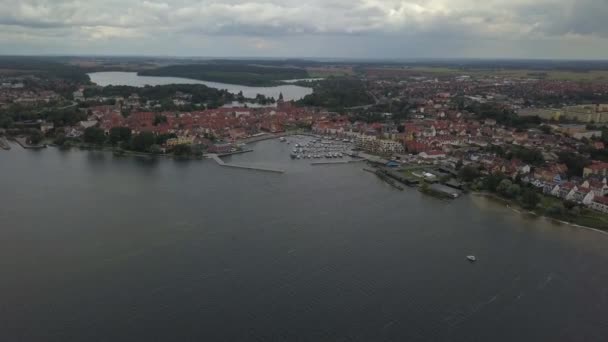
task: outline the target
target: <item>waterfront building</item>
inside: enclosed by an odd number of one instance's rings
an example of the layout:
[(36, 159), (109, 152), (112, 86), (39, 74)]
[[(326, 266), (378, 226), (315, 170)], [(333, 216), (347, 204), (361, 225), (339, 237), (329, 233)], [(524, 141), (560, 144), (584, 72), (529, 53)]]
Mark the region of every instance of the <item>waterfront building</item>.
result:
[(229, 143), (216, 143), (209, 147), (208, 152), (213, 153), (223, 154), (224, 153), (229, 153), (233, 150), (233, 145)]
[(584, 168), (583, 173), (583, 177), (587, 177), (593, 175), (595, 175), (603, 177), (607, 177), (608, 175), (608, 163), (602, 162), (593, 162), (592, 164)]
[(180, 137), (169, 139), (167, 140), (166, 145), (169, 147), (171, 147), (179, 145), (189, 145), (193, 144), (194, 140), (194, 137), (182, 136), (178, 136)]
[(590, 203), (589, 207), (594, 210), (605, 213), (608, 213), (608, 197), (595, 197), (591, 203)]

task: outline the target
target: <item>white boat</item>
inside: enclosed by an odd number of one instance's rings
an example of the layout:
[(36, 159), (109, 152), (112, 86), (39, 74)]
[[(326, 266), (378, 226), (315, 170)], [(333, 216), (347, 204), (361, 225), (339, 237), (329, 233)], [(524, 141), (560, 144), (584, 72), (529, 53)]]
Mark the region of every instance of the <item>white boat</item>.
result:
[(281, 137), (278, 139), (282, 142), (285, 142), (286, 140), (286, 138), (285, 137)]
[(474, 255), (471, 255), (467, 256), (467, 259), (472, 262), (475, 262), (477, 260), (475, 256)]

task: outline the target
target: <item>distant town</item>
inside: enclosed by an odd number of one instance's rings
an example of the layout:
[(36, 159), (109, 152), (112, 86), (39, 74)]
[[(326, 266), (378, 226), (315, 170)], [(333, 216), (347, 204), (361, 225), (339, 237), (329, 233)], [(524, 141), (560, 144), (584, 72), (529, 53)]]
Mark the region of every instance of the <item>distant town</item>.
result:
[[(489, 72), (472, 68), (447, 70), (432, 67), (340, 64), (311, 67), (301, 66), (300, 76), (316, 77), (314, 81), (297, 83), (312, 87), (314, 93), (296, 101), (267, 97), (261, 94), (253, 99), (200, 85), (171, 85), (150, 87), (98, 86), (89, 82), (85, 72), (91, 71), (75, 63), (62, 64), (69, 72), (53, 74), (56, 66), (32, 72), (24, 65), (3, 66), (0, 75), (0, 148), (11, 149), (7, 140), (14, 140), (24, 148), (34, 149), (47, 147), (108, 149), (119, 155), (131, 153), (196, 158), (212, 154), (222, 155), (243, 151), (243, 144), (293, 134), (307, 134), (317, 138), (349, 142), (353, 144), (352, 158), (365, 158), (373, 167), (373, 171), (393, 184), (417, 185), (423, 192), (451, 199), (468, 192), (496, 198), (510, 206), (558, 220), (608, 230), (608, 81), (560, 77), (547, 70)], [(575, 71), (586, 75), (594, 71)], [(180, 68), (180, 77), (188, 71)]]

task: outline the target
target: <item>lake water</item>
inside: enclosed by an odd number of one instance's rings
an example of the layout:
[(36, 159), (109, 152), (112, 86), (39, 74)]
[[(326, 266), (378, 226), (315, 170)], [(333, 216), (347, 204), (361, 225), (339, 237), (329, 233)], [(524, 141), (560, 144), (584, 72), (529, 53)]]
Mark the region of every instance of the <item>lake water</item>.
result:
[[(227, 161), (282, 167), (286, 174), (274, 174), (218, 167), (213, 161), (179, 161), (115, 156), (106, 152), (45, 150), (28, 152), (14, 145), (12, 151), (0, 151), (0, 341), (461, 341), (605, 341), (608, 331), (608, 235), (551, 223), (543, 219), (527, 218), (481, 198), (469, 196), (450, 202), (435, 200), (409, 188), (400, 193), (356, 165), (310, 166), (310, 161), (289, 159), (290, 146), (272, 139), (252, 146), (256, 152), (230, 157)], [(472, 265), (464, 257), (474, 253), (479, 259)]]
[(220, 89), (225, 89), (231, 93), (236, 94), (242, 91), (244, 96), (248, 98), (255, 98), (257, 94), (260, 94), (277, 99), (282, 92), (285, 100), (298, 100), (312, 93), (312, 88), (304, 87), (293, 85), (284, 85), (272, 87), (253, 87), (230, 84), (173, 77), (141, 76), (134, 72), (97, 72), (88, 74), (93, 82), (101, 86), (114, 85), (124, 85), (137, 87), (173, 84), (203, 84), (209, 87)]

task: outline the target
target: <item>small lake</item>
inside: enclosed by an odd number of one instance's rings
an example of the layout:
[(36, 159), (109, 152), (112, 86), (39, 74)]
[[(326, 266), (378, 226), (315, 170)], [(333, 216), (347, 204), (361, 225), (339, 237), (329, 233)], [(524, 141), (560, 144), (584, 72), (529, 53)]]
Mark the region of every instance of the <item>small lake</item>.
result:
[(244, 96), (248, 98), (255, 98), (257, 94), (260, 94), (277, 99), (282, 92), (285, 100), (298, 100), (312, 93), (312, 88), (304, 87), (293, 85), (285, 85), (270, 87), (253, 87), (216, 82), (205, 81), (175, 77), (141, 76), (134, 72), (97, 72), (88, 74), (93, 82), (101, 86), (116, 85), (121, 85), (138, 87), (174, 84), (202, 84), (212, 88), (225, 89), (231, 93), (236, 94), (242, 91)]

